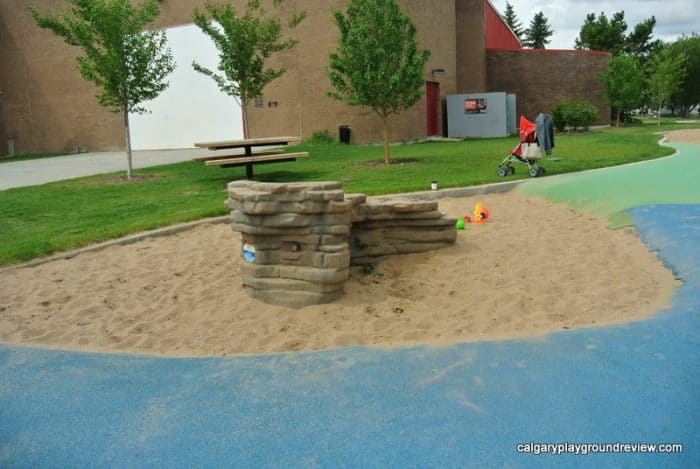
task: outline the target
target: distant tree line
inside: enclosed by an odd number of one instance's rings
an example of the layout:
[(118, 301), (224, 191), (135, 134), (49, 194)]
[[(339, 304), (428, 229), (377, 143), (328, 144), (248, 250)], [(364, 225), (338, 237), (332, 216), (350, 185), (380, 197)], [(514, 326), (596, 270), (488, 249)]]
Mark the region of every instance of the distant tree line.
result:
[(528, 28), (524, 28), (517, 17), (511, 4), (507, 2), (503, 17), (507, 24), (515, 34), (524, 47), (536, 49), (544, 49), (546, 45), (550, 43), (550, 39), (554, 32), (548, 20), (541, 11), (534, 15), (530, 23)]
[(613, 109), (617, 126), (625, 114), (632, 110), (640, 108), (653, 108), (660, 117), (662, 108), (668, 107), (687, 117), (688, 113), (700, 103), (700, 38), (696, 35), (684, 36), (673, 42), (665, 43), (657, 39), (653, 39), (653, 30), (656, 24), (654, 15), (635, 25), (628, 33), (623, 11), (615, 13), (609, 20), (603, 12), (598, 16), (592, 13), (587, 16), (575, 44), (576, 49), (585, 50), (597, 50), (610, 52), (613, 57), (609, 65), (609, 72), (600, 75), (604, 88), (604, 96)]
[[(685, 117), (696, 107), (700, 106), (700, 36), (694, 33), (689, 36), (683, 36), (673, 42), (665, 43), (652, 37), (657, 18), (653, 16), (636, 24), (629, 33), (623, 10), (608, 18), (604, 13), (587, 15), (574, 44), (575, 49), (609, 52), (613, 56), (607, 73), (599, 74), (604, 88), (603, 96), (612, 108), (616, 126), (633, 110), (643, 108), (653, 108), (659, 115), (665, 106)], [(545, 48), (554, 32), (541, 11), (533, 16), (529, 28), (524, 28), (511, 5), (508, 1), (502, 17), (524, 46), (530, 48)]]

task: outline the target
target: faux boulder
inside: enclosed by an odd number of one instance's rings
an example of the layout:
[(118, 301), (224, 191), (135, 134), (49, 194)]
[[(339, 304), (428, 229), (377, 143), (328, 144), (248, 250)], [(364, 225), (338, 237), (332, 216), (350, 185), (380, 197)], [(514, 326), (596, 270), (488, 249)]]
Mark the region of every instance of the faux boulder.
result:
[(444, 247), (455, 242), (457, 234), (455, 226), (455, 219), (445, 217), (438, 209), (437, 201), (413, 201), (398, 198), (367, 200), (349, 198), (354, 201), (352, 209), (352, 224), (349, 243), (350, 247), (351, 264), (358, 265), (375, 262), (391, 255), (430, 251)]
[(339, 183), (292, 183), (288, 184), (262, 183), (251, 181), (236, 181), (229, 184), (227, 205), (231, 210), (233, 229), (242, 233), (243, 256), (246, 261), (242, 271), (244, 284), (249, 294), (268, 303), (294, 307), (330, 302), (342, 295), (344, 283), (349, 274), (350, 255), (347, 240), (350, 228), (350, 212), (351, 202), (347, 201)]
[(368, 201), (365, 195), (345, 195), (338, 182), (292, 183), (260, 183), (253, 181), (235, 181), (228, 185), (229, 198), (226, 203), (231, 210), (233, 229), (242, 233), (244, 264), (242, 270), (244, 287), (252, 296), (268, 303), (292, 307), (331, 302), (342, 295), (344, 283), (349, 275), (349, 266), (373, 262), (391, 255), (426, 251), (441, 248), (454, 242), (456, 238), (455, 220), (446, 218), (438, 211), (437, 202), (417, 202), (400, 199), (385, 199)]

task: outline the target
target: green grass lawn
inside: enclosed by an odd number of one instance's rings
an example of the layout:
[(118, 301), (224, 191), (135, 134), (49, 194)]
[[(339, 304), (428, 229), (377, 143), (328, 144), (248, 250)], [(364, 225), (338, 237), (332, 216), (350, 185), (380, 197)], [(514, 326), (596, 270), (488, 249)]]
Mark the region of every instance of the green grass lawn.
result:
[[(103, 182), (105, 175), (0, 191), (0, 265), (18, 262), (140, 231), (226, 213), (225, 203), (227, 182), (245, 177), (245, 167), (223, 169), (191, 162), (138, 170), (137, 174), (155, 176), (148, 180), (118, 184)], [(341, 181), (346, 193), (384, 194), (428, 189), (431, 180), (437, 180), (441, 188), (468, 186), (527, 177), (526, 167), (518, 164), (515, 176), (500, 178), (495, 174), (499, 163), (517, 143), (517, 137), (451, 142), (406, 144), (392, 147), (392, 156), (398, 163), (403, 159), (421, 160), (417, 162), (368, 167), (366, 162), (383, 159), (383, 147), (334, 144), (305, 144), (294, 147), (289, 151), (309, 151), (310, 157), (293, 162), (255, 166), (256, 180), (277, 182), (334, 180)], [(542, 161), (549, 175), (615, 165), (655, 158), (672, 153), (672, 149), (658, 145), (659, 136), (652, 133), (673, 128), (696, 128), (700, 125), (663, 124), (660, 128), (650, 125), (620, 129), (595, 130), (584, 134), (557, 134), (554, 155), (562, 161)]]

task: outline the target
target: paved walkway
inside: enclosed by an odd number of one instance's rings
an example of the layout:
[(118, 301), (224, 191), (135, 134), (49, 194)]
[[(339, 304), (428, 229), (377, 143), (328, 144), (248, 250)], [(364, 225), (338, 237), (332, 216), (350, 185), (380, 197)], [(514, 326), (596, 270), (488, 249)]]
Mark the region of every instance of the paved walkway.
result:
[[(100, 174), (126, 171), (127, 163), (125, 152), (101, 152), (97, 153), (87, 153), (6, 163), (0, 163), (0, 191), (12, 188), (43, 184), (50, 182)], [(177, 150), (134, 151), (132, 156), (133, 168), (140, 168), (174, 163), (189, 160), (196, 155), (206, 155), (209, 151), (198, 149), (183, 149)]]
[[(673, 297), (671, 310), (650, 319), (619, 326), (554, 333), (537, 340), (487, 341), (440, 348), (418, 347), (384, 351), (360, 347), (308, 353), (201, 359), (177, 359), (76, 353), (0, 345), (0, 467), (562, 467), (700, 467), (700, 204), (682, 204), (633, 206), (628, 213), (645, 241), (685, 281)], [(683, 444), (683, 453), (534, 454), (517, 452), (518, 446), (534, 443)], [(695, 146), (686, 150), (700, 163), (700, 147)], [(669, 160), (656, 162), (659, 172)], [(698, 174), (699, 163), (687, 169)]]

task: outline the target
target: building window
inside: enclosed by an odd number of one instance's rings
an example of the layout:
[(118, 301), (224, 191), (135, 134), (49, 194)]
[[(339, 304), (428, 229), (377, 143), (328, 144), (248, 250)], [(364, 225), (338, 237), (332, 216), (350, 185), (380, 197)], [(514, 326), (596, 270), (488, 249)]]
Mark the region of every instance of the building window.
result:
[(261, 96), (256, 96), (255, 99), (255, 107), (258, 108), (263, 108), (263, 97)]

